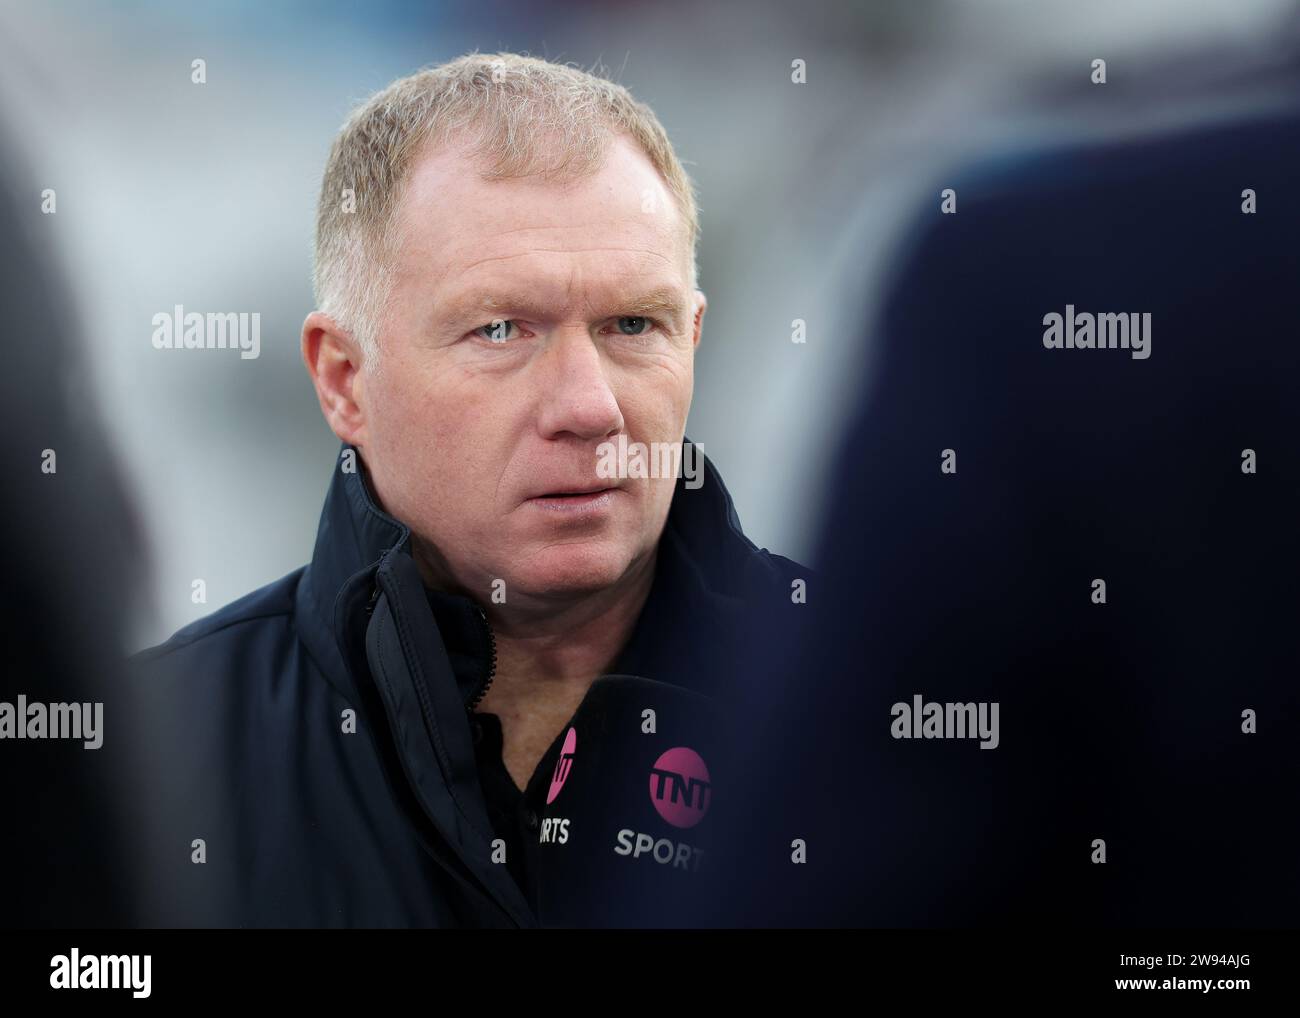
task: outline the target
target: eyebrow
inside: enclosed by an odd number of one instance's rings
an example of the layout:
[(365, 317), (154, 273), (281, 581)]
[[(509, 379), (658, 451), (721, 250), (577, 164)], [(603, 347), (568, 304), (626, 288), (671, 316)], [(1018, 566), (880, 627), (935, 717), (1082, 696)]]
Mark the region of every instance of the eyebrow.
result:
[[(457, 297), (443, 303), (443, 316), (450, 320), (457, 321), (481, 315), (485, 322), (502, 316), (507, 312), (543, 316), (547, 313), (532, 297), (522, 294), (502, 292)], [(684, 314), (685, 302), (679, 290), (667, 285), (617, 299), (611, 303), (610, 315), (617, 314), (628, 316), (661, 316), (677, 319)]]

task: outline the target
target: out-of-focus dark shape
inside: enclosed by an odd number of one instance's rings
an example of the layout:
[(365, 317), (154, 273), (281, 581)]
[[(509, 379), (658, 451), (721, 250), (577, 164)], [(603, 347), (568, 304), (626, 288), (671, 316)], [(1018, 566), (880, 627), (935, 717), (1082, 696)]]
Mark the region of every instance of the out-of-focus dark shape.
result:
[(0, 796), (6, 819), (0, 846), (0, 869), (7, 877), (0, 924), (8, 928), (117, 926), (130, 923), (131, 891), (118, 834), (125, 806), (117, 783), (130, 750), (129, 720), (119, 708), (121, 639), (140, 586), (139, 534), (88, 392), (86, 354), (75, 329), (71, 295), (55, 269), (51, 243), (40, 232), (55, 230), (58, 212), (43, 220), (41, 187), (20, 170), (17, 157), (0, 130), (0, 234), (6, 241), (0, 284), (6, 334), (0, 446), (6, 510), (0, 533), (0, 558), (6, 570), (0, 626), (6, 660), (0, 672), (0, 701), (16, 706), (20, 695), (29, 703), (103, 703), (102, 748), (88, 750), (80, 739), (0, 739)]
[[(785, 661), (755, 662), (752, 711), (743, 725), (748, 797), (733, 810), (740, 858), (726, 902), (701, 902), (702, 922), (839, 925), (1063, 924), (1293, 926), (1300, 920), (1300, 649), (1300, 350), (1295, 321), (1300, 262), (1300, 109), (1121, 142), (1055, 150), (993, 162), (935, 184), (877, 326), (879, 354), (841, 451), (818, 563), (826, 579), (810, 592), (803, 628)], [(924, 701), (1000, 703), (999, 746), (983, 751), (976, 739), (893, 739), (891, 706)], [(1046, 349), (1044, 315), (1076, 312), (1150, 312), (1151, 357), (1135, 360), (1128, 349)], [(958, 214), (940, 214), (939, 188), (957, 190)], [(955, 450), (957, 473), (941, 473), (942, 450)], [(807, 863), (792, 863), (793, 839), (806, 841)], [(1255, 450), (1257, 473), (1242, 473), (1244, 449)], [(1243, 214), (1244, 189), (1255, 191), (1258, 212)], [(1094, 579), (1106, 581), (1106, 604), (1093, 603)], [(1106, 864), (1093, 863), (1094, 839), (1105, 840)], [(1245, 710), (1256, 712), (1257, 733), (1243, 733)]]

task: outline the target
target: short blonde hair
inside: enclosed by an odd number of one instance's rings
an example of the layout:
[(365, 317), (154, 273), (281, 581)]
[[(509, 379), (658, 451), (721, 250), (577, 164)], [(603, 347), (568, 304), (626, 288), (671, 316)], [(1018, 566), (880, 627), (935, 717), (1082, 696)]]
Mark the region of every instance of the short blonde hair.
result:
[(426, 145), (463, 131), (469, 134), (485, 180), (541, 175), (545, 179), (570, 179), (598, 171), (614, 136), (626, 133), (639, 145), (663, 179), (686, 223), (692, 287), (697, 285), (698, 210), (693, 186), (656, 115), (619, 84), (574, 67), (508, 52), (468, 55), (396, 80), (351, 113), (335, 139), (325, 168), (317, 215), (314, 279), (317, 306), (356, 338), (369, 364), (377, 355), (379, 326), (389, 294), (385, 269), (394, 253), (396, 212), (412, 157)]

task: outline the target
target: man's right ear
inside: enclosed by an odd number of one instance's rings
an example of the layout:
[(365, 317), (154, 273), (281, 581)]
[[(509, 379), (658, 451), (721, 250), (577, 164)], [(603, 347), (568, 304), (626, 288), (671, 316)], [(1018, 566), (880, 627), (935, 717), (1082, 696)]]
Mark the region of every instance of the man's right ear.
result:
[(363, 357), (359, 344), (334, 319), (320, 311), (313, 311), (305, 318), (301, 340), (302, 357), (314, 384), (325, 421), (343, 442), (360, 447), (365, 445), (366, 438), (365, 417), (362, 400), (361, 372)]

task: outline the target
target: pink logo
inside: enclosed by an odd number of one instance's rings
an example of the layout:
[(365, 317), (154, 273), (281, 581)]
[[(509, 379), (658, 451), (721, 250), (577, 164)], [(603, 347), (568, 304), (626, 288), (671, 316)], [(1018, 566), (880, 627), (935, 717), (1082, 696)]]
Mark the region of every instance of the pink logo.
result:
[(560, 755), (556, 763), (549, 789), (546, 803), (550, 804), (559, 794), (571, 770), (576, 750), (576, 730), (571, 727), (567, 731)]
[(698, 753), (688, 747), (675, 747), (662, 753), (649, 773), (649, 791), (652, 802), (660, 816), (671, 825), (681, 828), (693, 827), (703, 819), (711, 800), (711, 784), (707, 767)]

